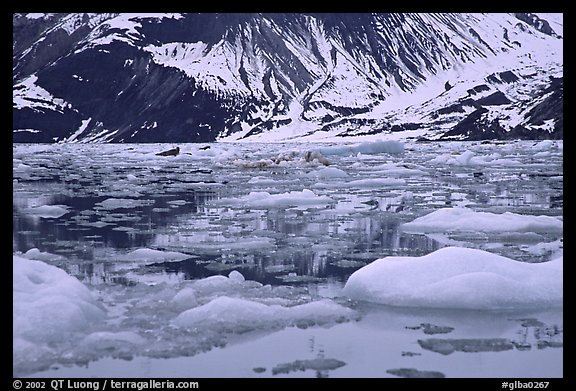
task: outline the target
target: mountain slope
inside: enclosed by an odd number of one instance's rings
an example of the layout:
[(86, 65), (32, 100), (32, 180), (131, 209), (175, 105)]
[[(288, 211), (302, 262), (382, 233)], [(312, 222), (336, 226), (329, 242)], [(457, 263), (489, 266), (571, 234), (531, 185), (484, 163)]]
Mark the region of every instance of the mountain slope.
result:
[(232, 14), (13, 14), (13, 141), (18, 142), (88, 141), (99, 142), (202, 142), (220, 139), (266, 141), (316, 139), (390, 133), (437, 139), (466, 139), (520, 137), (562, 137), (563, 62), (562, 15), (503, 14)]

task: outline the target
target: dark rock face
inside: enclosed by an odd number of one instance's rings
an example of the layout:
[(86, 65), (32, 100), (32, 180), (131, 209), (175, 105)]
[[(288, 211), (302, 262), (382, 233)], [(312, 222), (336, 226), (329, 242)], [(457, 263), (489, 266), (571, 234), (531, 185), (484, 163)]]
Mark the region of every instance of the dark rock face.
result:
[(462, 140), (476, 141), (481, 140), (502, 138), (507, 132), (499, 125), (498, 121), (490, 121), (484, 115), (489, 111), (484, 108), (479, 108), (470, 114), (463, 120), (442, 136), (442, 139), (452, 139), (456, 138)]
[(508, 104), (511, 103), (511, 102), (502, 91), (497, 91), (492, 94), (483, 98), (476, 100), (476, 104), (483, 106), (502, 105)]
[[(505, 129), (500, 123), (500, 119), (490, 119), (488, 115), (489, 109), (485, 106), (498, 106), (512, 103), (500, 90), (474, 102), (478, 108), (459, 122), (439, 139), (452, 139), (467, 140), (471, 141), (493, 139), (563, 139), (563, 78), (552, 78), (547, 87), (538, 92), (540, 100), (524, 113), (524, 122), (509, 129)], [(548, 126), (547, 123), (554, 123)]]
[[(539, 103), (525, 112), (526, 120), (513, 128), (483, 114), (492, 107), (507, 105), (519, 109), (529, 102), (520, 102), (499, 89), (533, 80), (515, 71), (493, 72), (461, 90), (462, 80), (449, 80), (436, 98), (451, 98), (444, 106), (431, 105), (428, 112), (416, 119), (411, 114), (372, 112), (382, 103), (392, 99), (391, 91), (409, 94), (445, 71), (514, 50), (513, 40), (536, 34), (552, 39), (561, 39), (544, 20), (530, 14), (504, 15), (506, 27), (519, 22), (519, 28), (505, 27), (496, 42), (483, 28), (481, 19), (465, 14), (454, 14), (232, 13), (144, 15), (112, 14), (57, 14), (30, 17), (13, 13), (13, 142), (208, 142), (223, 137), (249, 138), (292, 126), (308, 125), (302, 135), (323, 132), (342, 137), (424, 129), (447, 129), (446, 122), (454, 124), (442, 139), (459, 138), (482, 139), (492, 137), (562, 137), (562, 78), (552, 79), (549, 89), (538, 90), (531, 100)], [(446, 31), (459, 38), (454, 41)], [(547, 134), (545, 127), (555, 127)]]
[(515, 15), (518, 19), (523, 21), (527, 23), (535, 28), (539, 31), (545, 34), (556, 37), (558, 36), (551, 27), (549, 23), (545, 20), (540, 18), (536, 15), (531, 13), (515, 13)]

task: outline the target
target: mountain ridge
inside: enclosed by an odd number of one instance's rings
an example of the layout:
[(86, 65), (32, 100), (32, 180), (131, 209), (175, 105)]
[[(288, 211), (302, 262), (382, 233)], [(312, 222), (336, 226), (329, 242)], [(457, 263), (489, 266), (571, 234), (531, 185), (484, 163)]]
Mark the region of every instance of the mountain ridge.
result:
[(553, 15), (550, 21), (534, 14), (412, 14), (225, 13), (221, 14), (13, 14), (13, 142), (170, 142), (320, 140), (364, 135), (395, 136), (432, 139), (535, 138), (562, 138), (563, 127), (562, 112), (563, 88), (561, 15)]

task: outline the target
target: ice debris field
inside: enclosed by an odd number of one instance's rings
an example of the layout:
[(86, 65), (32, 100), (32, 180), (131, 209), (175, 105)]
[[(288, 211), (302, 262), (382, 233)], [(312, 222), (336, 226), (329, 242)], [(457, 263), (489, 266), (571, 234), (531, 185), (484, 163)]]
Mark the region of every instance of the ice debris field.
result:
[[(192, 360), (208, 376), (215, 375), (201, 359), (237, 360), (243, 345), (257, 350), (269, 339), (280, 346), (292, 337), (294, 345), (307, 331), (325, 342), (318, 357), (290, 356), (290, 348), (274, 357), (255, 354), (252, 368), (230, 369), (223, 376), (296, 376), (313, 373), (334, 376), (491, 376), (503, 370), (496, 365), (476, 374), (474, 365), (456, 367), (450, 358), (429, 357), (424, 353), (453, 342), (456, 351), (460, 340), (416, 340), (409, 327), (415, 322), (424, 330), (449, 330), (474, 345), (477, 352), (498, 352), (494, 338), (501, 338), (512, 353), (549, 361), (540, 376), (562, 376), (563, 236), (563, 142), (431, 143), (376, 142), (346, 145), (270, 144), (237, 144), (183, 145), (177, 156), (157, 156), (170, 145), (13, 145), (14, 246), (13, 269), (13, 375), (49, 376), (87, 368), (79, 375), (99, 376), (120, 358), (128, 375), (150, 375), (151, 371), (138, 373), (132, 363), (142, 360)], [(397, 357), (382, 358), (389, 367), (380, 369), (359, 365), (380, 355), (354, 335), (379, 317), (387, 318), (377, 329), (379, 341), (396, 341)], [(480, 330), (466, 331), (464, 319), (478, 309), (494, 323)], [(534, 341), (518, 340), (519, 325), (532, 328)], [(406, 368), (394, 365), (400, 358), (413, 360)], [(431, 325), (427, 319), (451, 324), (443, 328)], [(528, 358), (526, 371), (539, 376)], [(255, 363), (267, 357), (269, 369)], [(523, 371), (509, 367), (510, 377)], [(539, 346), (531, 354), (525, 346)], [(534, 319), (524, 324), (513, 319)], [(414, 352), (414, 343), (423, 350)]]

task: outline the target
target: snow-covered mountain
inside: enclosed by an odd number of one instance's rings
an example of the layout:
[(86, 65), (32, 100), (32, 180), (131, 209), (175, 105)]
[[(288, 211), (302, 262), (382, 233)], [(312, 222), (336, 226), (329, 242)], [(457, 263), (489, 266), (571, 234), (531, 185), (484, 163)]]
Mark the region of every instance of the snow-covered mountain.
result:
[(313, 140), (374, 134), (432, 139), (563, 138), (563, 14), (254, 14), (243, 13), (183, 14), (13, 14), (13, 142), (79, 141), (84, 142), (200, 142), (218, 140), (277, 141), (286, 140)]

